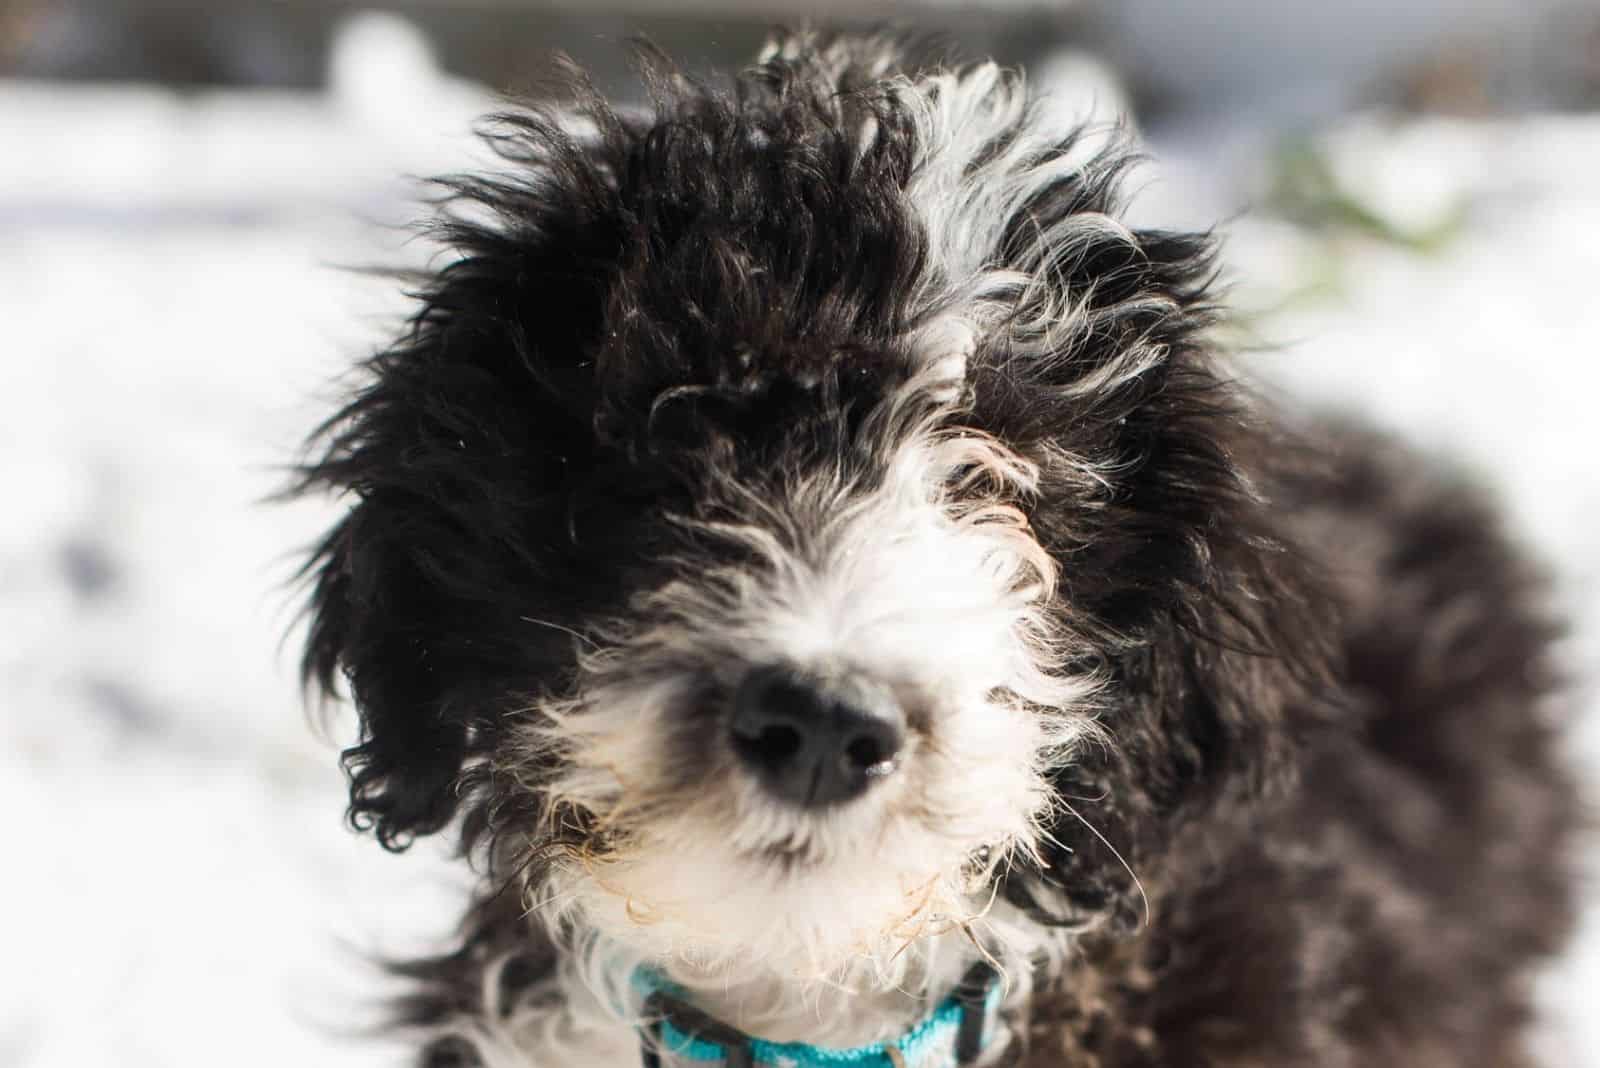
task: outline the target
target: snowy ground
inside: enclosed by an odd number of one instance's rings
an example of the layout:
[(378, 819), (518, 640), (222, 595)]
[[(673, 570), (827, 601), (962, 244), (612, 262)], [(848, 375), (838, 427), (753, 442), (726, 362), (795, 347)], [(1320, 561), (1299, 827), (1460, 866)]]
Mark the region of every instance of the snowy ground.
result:
[[(0, 1068), (395, 1063), (393, 1048), (340, 1036), (366, 1018), (363, 952), (418, 944), (449, 926), (456, 875), (426, 852), (397, 861), (339, 827), (343, 791), (329, 747), (307, 727), (282, 634), (294, 611), (283, 586), (301, 546), (331, 515), (328, 505), (263, 506), (293, 448), (325, 405), (329, 378), (372, 343), (400, 307), (385, 286), (338, 269), (342, 265), (415, 259), (421, 251), (371, 221), (399, 220), (411, 190), (392, 176), (456, 168), (468, 154), (462, 131), (485, 100), (469, 87), (434, 82), (398, 41), (400, 62), (340, 79), (329, 97), (174, 96), (157, 90), (0, 86), (0, 281), (7, 342), (0, 358), (0, 478), (8, 488), (0, 548), (0, 808), (10, 812), (7, 876), (0, 892)], [(1248, 215), (1231, 226), (1231, 258), (1255, 336), (1274, 348), (1255, 365), (1296, 393), (1339, 401), (1469, 460), (1501, 488), (1527, 535), (1558, 569), (1577, 626), (1571, 656), (1587, 668), (1600, 647), (1600, 484), (1591, 443), (1600, 266), (1600, 117), (1471, 124), (1346, 121), (1316, 144), (1318, 157), (1389, 229)], [(1149, 189), (1147, 212), (1192, 220), (1229, 212), (1262, 188), (1268, 159), (1247, 137), (1168, 146), (1170, 163)], [(1600, 993), (1600, 933), (1592, 930), (1549, 984), (1551, 1064), (1600, 1066), (1600, 1025), (1584, 1010)], [(1579, 743), (1599, 767), (1600, 729), (1589, 723)]]

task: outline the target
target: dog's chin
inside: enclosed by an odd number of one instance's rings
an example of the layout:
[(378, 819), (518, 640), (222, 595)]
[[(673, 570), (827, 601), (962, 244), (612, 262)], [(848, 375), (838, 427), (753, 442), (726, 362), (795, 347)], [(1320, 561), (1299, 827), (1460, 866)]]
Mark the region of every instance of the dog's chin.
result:
[(569, 862), (553, 873), (540, 892), (568, 931), (596, 935), (630, 955), (672, 971), (729, 983), (772, 980), (882, 985), (894, 984), (918, 958), (912, 948), (926, 939), (980, 921), (991, 902), (994, 870), (1017, 845), (1008, 839), (962, 845), (910, 828), (885, 828), (877, 848), (822, 854), (787, 838), (752, 849), (710, 835), (693, 845), (680, 835), (633, 843), (628, 849), (580, 864)]
[[(565, 773), (546, 788), (548, 795), (591, 815), (583, 821), (593, 838), (551, 858), (528, 903), (564, 938), (592, 938), (671, 971), (690, 969), (736, 984), (743, 979), (887, 985), (919, 966), (917, 947), (969, 924), (982, 931), (997, 873), (1013, 862), (1027, 863), (1039, 827), (1050, 816), (1052, 794), (1043, 770), (1056, 765), (1089, 726), (1082, 715), (1042, 715), (1016, 701), (950, 700), (907, 744), (893, 773), (876, 780), (859, 796), (822, 807), (785, 800), (711, 738), (702, 745), (695, 776), (688, 780), (669, 758), (684, 748), (671, 742), (670, 702), (627, 694), (579, 714), (547, 717), (550, 742), (568, 757)], [(625, 718), (630, 729), (617, 729), (623, 708), (643, 709)]]

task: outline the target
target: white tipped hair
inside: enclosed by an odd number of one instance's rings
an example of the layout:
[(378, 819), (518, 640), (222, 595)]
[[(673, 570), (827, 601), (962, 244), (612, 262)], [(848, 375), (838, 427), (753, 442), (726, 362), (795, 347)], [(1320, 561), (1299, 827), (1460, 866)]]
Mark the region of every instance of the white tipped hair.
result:
[[(1073, 212), (1041, 224), (1028, 210), (1035, 198), (1067, 179), (1096, 177), (1093, 170), (1114, 165), (1106, 147), (1125, 134), (1117, 124), (1058, 128), (1062, 118), (1029, 102), (1022, 76), (989, 62), (961, 72), (947, 71), (896, 83), (896, 93), (916, 117), (918, 150), (905, 196), (929, 243), (930, 270), (912, 304), (922, 323), (913, 334), (913, 345), (948, 375), (955, 352), (968, 359), (982, 340), (1004, 324), (1010, 342), (1026, 360), (1059, 360), (1074, 354), (1101, 319), (1126, 314), (1127, 304), (1095, 308), (1089, 291), (1072, 292), (1061, 281), (1063, 267), (1108, 236), (1136, 249), (1139, 241), (1124, 223), (1101, 212)], [(1087, 396), (1159, 366), (1167, 354), (1159, 346), (1135, 343), (1076, 386)], [(1001, 248), (1009, 233), (1024, 219), (1035, 227), (1012, 247)], [(1145, 295), (1166, 311), (1176, 310), (1170, 299)]]

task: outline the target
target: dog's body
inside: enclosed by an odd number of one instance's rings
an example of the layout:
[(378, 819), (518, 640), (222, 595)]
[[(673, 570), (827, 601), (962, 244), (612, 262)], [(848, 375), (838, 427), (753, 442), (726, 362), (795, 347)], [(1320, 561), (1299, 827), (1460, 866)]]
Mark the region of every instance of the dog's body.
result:
[(1115, 215), (1121, 148), (1041, 129), (1014, 82), (991, 66), (905, 74), (890, 43), (784, 37), (723, 96), (655, 66), (653, 113), (621, 118), (587, 93), (573, 118), (511, 116), (496, 139), (509, 173), (455, 184), (470, 208), (444, 227), (460, 256), (425, 283), (412, 331), (371, 363), (372, 382), (338, 418), (306, 484), (355, 490), (360, 500), (317, 552), (308, 668), (326, 684), (345, 671), (362, 715), (362, 741), (349, 752), (353, 818), (392, 848), (455, 823), (487, 877), (457, 953), (399, 967), (417, 986), (401, 1009), (436, 1065), (617, 1066), (663, 1044), (667, 1061), (697, 1059), (649, 1030), (661, 988), (738, 1035), (906, 1061), (912, 1033), (983, 959), (1004, 976), (997, 1016), (973, 1048), (940, 1047), (926, 1061), (1055, 1065), (1521, 1065), (1530, 967), (1559, 948), (1570, 921), (1568, 845), (1577, 804), (1554, 754), (1552, 635), (1535, 580), (1474, 494), (1380, 439), (1340, 425), (1285, 431), (1227, 377), (1210, 347), (1209, 247), (1191, 235), (1129, 230)]

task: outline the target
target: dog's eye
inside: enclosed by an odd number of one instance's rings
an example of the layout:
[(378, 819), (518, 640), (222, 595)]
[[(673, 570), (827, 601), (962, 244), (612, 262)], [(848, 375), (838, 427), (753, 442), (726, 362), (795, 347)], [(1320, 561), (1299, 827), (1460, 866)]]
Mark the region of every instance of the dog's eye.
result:
[(739, 400), (710, 386), (681, 386), (664, 391), (652, 403), (646, 422), (644, 435), (647, 446), (652, 452), (693, 443), (703, 439), (708, 432), (726, 425), (733, 417), (739, 406)]
[(840, 375), (840, 392), (847, 399), (864, 398), (882, 394), (887, 377), (884, 368), (871, 364), (858, 363), (851, 366)]

